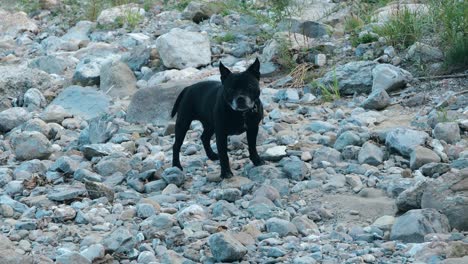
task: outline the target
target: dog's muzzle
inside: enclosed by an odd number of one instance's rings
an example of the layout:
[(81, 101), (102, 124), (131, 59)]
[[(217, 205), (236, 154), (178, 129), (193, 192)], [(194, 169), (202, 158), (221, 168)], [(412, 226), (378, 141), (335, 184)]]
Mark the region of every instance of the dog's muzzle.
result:
[(231, 108), (236, 111), (245, 111), (251, 109), (255, 106), (255, 102), (250, 99), (249, 97), (245, 96), (236, 96), (231, 102)]

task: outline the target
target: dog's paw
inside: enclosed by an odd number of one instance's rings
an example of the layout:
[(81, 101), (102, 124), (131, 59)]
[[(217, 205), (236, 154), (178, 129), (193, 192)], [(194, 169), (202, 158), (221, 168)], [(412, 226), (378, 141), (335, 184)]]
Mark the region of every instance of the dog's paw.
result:
[(231, 178), (233, 177), (233, 173), (229, 171), (230, 172), (222, 172), (220, 176), (222, 179), (226, 179)]

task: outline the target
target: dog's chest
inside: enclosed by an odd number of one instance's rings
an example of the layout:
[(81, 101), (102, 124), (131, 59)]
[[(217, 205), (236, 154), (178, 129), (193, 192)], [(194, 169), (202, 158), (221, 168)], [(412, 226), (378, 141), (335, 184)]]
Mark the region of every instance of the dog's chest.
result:
[(226, 120), (227, 122), (227, 131), (229, 135), (238, 135), (246, 131), (247, 129), (247, 124), (246, 120), (245, 115), (235, 115), (237, 116), (233, 116)]

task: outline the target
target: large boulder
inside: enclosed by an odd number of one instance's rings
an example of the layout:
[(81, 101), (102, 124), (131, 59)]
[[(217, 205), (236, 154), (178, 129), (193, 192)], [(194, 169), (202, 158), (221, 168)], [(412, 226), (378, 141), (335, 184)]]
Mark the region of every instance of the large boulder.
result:
[(468, 169), (464, 169), (456, 173), (450, 172), (445, 174), (438, 178), (428, 182), (421, 199), (421, 208), (434, 208), (439, 210), (447, 216), (451, 226), (460, 230), (468, 231), (468, 204), (467, 200), (468, 194)]
[(156, 47), (165, 67), (172, 68), (183, 69), (189, 67), (198, 67), (206, 65), (211, 62), (211, 55), (210, 42), (207, 35), (201, 33), (188, 31), (183, 29), (175, 28), (169, 32), (160, 36), (156, 40)]
[(381, 90), (385, 90), (388, 92), (394, 91), (405, 87), (408, 82), (411, 81), (412, 77), (411, 73), (398, 67), (394, 66), (390, 64), (380, 64), (373, 68), (372, 72), (373, 80), (372, 91)]
[(396, 128), (387, 133), (385, 141), (386, 141), (386, 144), (389, 148), (398, 152), (405, 157), (409, 157), (412, 151), (418, 146), (423, 145), (428, 138), (430, 138), (428, 134), (422, 131), (413, 130), (408, 128)]
[(348, 95), (352, 95), (355, 93), (363, 93), (367, 94), (371, 92), (372, 88), (373, 81), (372, 74), (372, 70), (378, 63), (371, 61), (354, 61), (343, 65), (338, 66), (332, 71), (327, 72), (323, 77), (318, 80), (321, 83), (325, 85), (333, 85), (335, 78), (338, 82), (339, 89), (341, 94)]
[(113, 97), (120, 98), (133, 95), (137, 91), (136, 82), (136, 78), (130, 68), (125, 63), (118, 61), (109, 62), (101, 68), (100, 77), (100, 89), (105, 93)]
[(435, 127), (433, 131), (433, 135), (436, 139), (443, 140), (449, 144), (453, 144), (457, 142), (461, 139), (459, 125), (455, 122), (444, 122), (442, 123), (438, 123)]
[(435, 162), (440, 162), (440, 157), (433, 151), (427, 148), (420, 146), (416, 146), (416, 148), (411, 152), (410, 157), (410, 166), (412, 170), (418, 169), (422, 166), (428, 163)]
[(126, 121), (134, 123), (153, 123), (159, 125), (166, 125), (171, 118), (170, 114), (177, 97), (184, 88), (192, 84), (194, 81), (180, 81), (178, 82), (173, 82), (159, 85), (156, 87), (142, 89), (137, 91), (133, 96), (127, 111)]
[(85, 119), (90, 119), (101, 115), (105, 113), (108, 109), (111, 99), (109, 96), (103, 93), (92, 88), (86, 88), (79, 86), (70, 86), (62, 91), (51, 103), (46, 109), (45, 112), (49, 108), (57, 105), (62, 107), (71, 114), (79, 116)]
[(11, 13), (4, 10), (0, 9), (0, 36), (5, 35), (14, 37), (18, 34), (24, 32), (29, 32), (38, 33), (38, 27), (34, 21), (28, 18), (27, 14), (23, 12)]
[(27, 67), (24, 65), (9, 65), (1, 66), (0, 64), (0, 111), (4, 110), (7, 108), (11, 107), (11, 100), (8, 98), (16, 98), (22, 95), (30, 88), (35, 88), (41, 91), (52, 88), (56, 85), (48, 74), (40, 70)]
[(409, 211), (397, 218), (392, 228), (390, 236), (390, 240), (400, 240), (405, 243), (420, 243), (424, 242), (424, 236), (431, 233), (446, 233), (450, 232), (450, 226), (447, 217), (434, 209), (417, 209)]
[(31, 118), (31, 114), (23, 108), (18, 107), (14, 107), (0, 112), (0, 133), (5, 133), (22, 124)]
[(210, 236), (208, 240), (208, 244), (213, 255), (215, 259), (219, 262), (232, 262), (241, 260), (247, 252), (247, 248), (246, 248), (237, 240), (229, 233), (217, 233)]
[(15, 135), (12, 139), (12, 146), (17, 160), (47, 159), (52, 153), (51, 144), (47, 138), (42, 133), (34, 131), (27, 131)]

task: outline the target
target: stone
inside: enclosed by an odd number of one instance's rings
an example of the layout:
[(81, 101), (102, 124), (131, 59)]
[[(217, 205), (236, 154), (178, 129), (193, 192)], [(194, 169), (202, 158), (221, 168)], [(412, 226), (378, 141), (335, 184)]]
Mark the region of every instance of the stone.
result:
[(397, 14), (403, 10), (408, 10), (410, 13), (414, 14), (416, 13), (420, 15), (428, 15), (429, 9), (427, 5), (426, 4), (412, 3), (406, 3), (402, 2), (404, 3), (390, 3), (387, 5), (381, 8), (377, 9), (372, 17), (373, 21), (377, 21), (382, 23), (386, 22)]
[(191, 20), (196, 23), (199, 23), (204, 20), (208, 19), (213, 15), (221, 11), (221, 5), (218, 5), (214, 2), (205, 2), (191, 1), (184, 10), (181, 15), (181, 19)]
[(90, 21), (80, 21), (76, 23), (76, 25), (69, 29), (66, 34), (61, 37), (62, 40), (70, 41), (74, 42), (79, 43), (83, 41), (89, 41), (89, 35), (95, 23), (94, 23)]
[(154, 253), (150, 251), (145, 251), (141, 252), (137, 259), (138, 263), (147, 264), (153, 263), (157, 263), (157, 259)]
[(418, 181), (415, 185), (410, 187), (399, 194), (396, 199), (396, 205), (399, 211), (404, 212), (414, 209), (421, 209), (421, 204), (422, 196), (424, 192), (427, 185), (427, 181)]
[(80, 252), (80, 254), (90, 261), (91, 262), (92, 262), (99, 259), (104, 257), (105, 255), (105, 249), (103, 245), (101, 244), (93, 244), (88, 247)]
[(211, 252), (216, 260), (220, 262), (231, 262), (238, 261), (242, 260), (247, 253), (247, 249), (238, 241), (231, 235), (228, 233), (222, 232), (220, 233), (216, 233), (212, 235), (208, 238), (208, 244), (210, 248)]
[(311, 131), (318, 133), (325, 133), (331, 131), (336, 131), (337, 129), (337, 127), (336, 126), (324, 121), (314, 121), (305, 127), (306, 130)]
[(291, 179), (296, 181), (300, 181), (304, 179), (308, 172), (308, 169), (305, 163), (297, 158), (294, 159), (288, 160), (286, 160), (281, 162), (283, 167), (282, 168), (283, 171), (287, 177)]
[(107, 156), (102, 159), (96, 164), (95, 169), (97, 173), (103, 176), (109, 176), (115, 173), (119, 172), (123, 174), (125, 174), (129, 171), (131, 170), (130, 160), (128, 158), (122, 157)]
[(150, 55), (151, 50), (145, 46), (141, 45), (134, 48), (128, 52), (123, 55), (122, 56), (121, 61), (126, 64), (127, 64), (129, 68), (133, 71), (139, 71), (143, 66), (147, 65), (150, 59)]
[(0, 168), (0, 188), (2, 188), (9, 182), (13, 180), (13, 171), (11, 169), (7, 168)]
[(73, 115), (66, 110), (65, 109), (65, 108), (60, 105), (50, 105), (41, 113), (40, 118), (44, 121), (48, 123), (61, 123), (67, 118), (71, 118)]
[(102, 197), (106, 197), (110, 203), (113, 203), (114, 199), (114, 190), (109, 186), (104, 183), (95, 182), (87, 180), (85, 182), (85, 186), (88, 194), (91, 199), (96, 199)]
[(422, 166), (428, 163), (435, 162), (440, 162), (440, 157), (433, 151), (427, 148), (420, 146), (416, 146), (414, 150), (411, 152), (410, 157), (410, 168), (414, 170), (418, 169)]
[(319, 234), (319, 229), (317, 225), (318, 224), (315, 224), (313, 220), (309, 219), (307, 215), (303, 215), (301, 216), (297, 216), (290, 221), (295, 225), (299, 233), (303, 235), (303, 236), (307, 236), (315, 234)]
[(359, 146), (361, 144), (361, 140), (359, 136), (355, 132), (351, 131), (346, 131), (341, 134), (338, 137), (335, 142), (334, 147), (336, 149), (339, 151), (342, 151), (346, 146), (353, 145)]
[(32, 264), (34, 263), (33, 258), (33, 256), (29, 255), (23, 255), (19, 253), (17, 253), (15, 249), (18, 247), (6, 237), (4, 235), (0, 234), (0, 263), (5, 264)]
[(398, 67), (394, 66), (390, 64), (379, 64), (373, 68), (372, 72), (373, 80), (372, 91), (384, 90), (387, 92), (391, 92), (396, 91), (405, 87), (407, 83), (411, 81), (413, 77), (409, 72)]
[(11, 139), (13, 149), (17, 160), (47, 159), (52, 153), (51, 143), (49, 141), (43, 134), (34, 131), (30, 132), (26, 131), (16, 135)]
[(29, 62), (28, 66), (32, 68), (35, 68), (51, 74), (63, 75), (68, 66), (72, 66), (64, 59), (56, 56), (51, 55), (48, 55), (44, 56), (38, 57)]
[(204, 208), (199, 205), (195, 204), (193, 204), (189, 206), (180, 211), (177, 215), (177, 219), (179, 223), (182, 227), (188, 226), (190, 223), (205, 220), (207, 217), (207, 215)]
[(387, 90), (382, 89), (373, 91), (361, 105), (364, 109), (377, 110), (382, 110), (386, 108), (386, 107), (390, 105), (390, 97), (386, 91)]
[(314, 64), (321, 67), (325, 66), (327, 61), (327, 58), (325, 54), (318, 54), (314, 56)]
[(90, 160), (94, 157), (99, 157), (108, 156), (114, 153), (122, 152), (126, 149), (119, 144), (107, 143), (105, 144), (95, 144), (85, 145), (80, 149), (83, 153), (84, 157)]
[[(193, 83), (193, 81), (180, 81), (178, 82), (173, 82), (160, 85), (153, 87), (138, 90), (133, 96), (127, 110), (126, 121), (133, 123), (151, 123), (164, 126), (171, 120), (171, 111), (178, 95), (183, 89)], [(153, 102), (159, 102), (156, 104)]]
[(101, 243), (104, 247), (106, 251), (119, 253), (126, 254), (130, 253), (136, 245), (137, 242), (135, 237), (125, 226), (120, 226), (114, 230), (109, 234), (105, 237), (103, 239)]
[(156, 211), (153, 205), (148, 203), (141, 203), (137, 204), (137, 216), (143, 219), (145, 219), (154, 215), (155, 215)]
[(435, 139), (443, 140), (449, 144), (454, 144), (459, 141), (460, 141), (461, 138), (460, 133), (460, 129), (457, 123), (455, 122), (441, 122), (443, 123), (438, 123), (435, 127), (433, 131), (433, 135)]
[(383, 230), (384, 231), (390, 231), (395, 221), (395, 217), (390, 215), (385, 215), (378, 218), (374, 221), (372, 225), (378, 228)]
[(463, 197), (467, 197), (468, 193), (468, 184), (466, 166), (465, 167), (464, 172), (455, 173), (449, 172), (432, 181), (428, 182), (427, 186), (424, 191), (421, 200), (421, 208), (434, 208), (440, 211), (448, 217), (451, 226), (459, 230), (468, 230), (468, 216), (466, 213), (468, 210), (468, 203), (466, 203)]
[(423, 175), (430, 177), (433, 177), (442, 175), (449, 171), (450, 171), (450, 165), (446, 163), (443, 163), (431, 162), (426, 164), (425, 164), (419, 168), (419, 169)]
[(444, 57), (443, 53), (442, 52), (439, 48), (428, 45), (420, 42), (417, 42), (410, 46), (406, 55), (406, 59), (412, 61), (425, 63), (429, 62), (433, 62), (442, 61)]
[(165, 67), (170, 68), (184, 69), (190, 67), (198, 67), (206, 65), (211, 62), (211, 55), (210, 42), (207, 35), (201, 33), (188, 31), (183, 29), (174, 28), (167, 33), (162, 35), (156, 39), (156, 49), (157, 49)]
[(278, 233), (280, 237), (282, 237), (290, 235), (297, 235), (298, 231), (295, 225), (292, 223), (286, 220), (277, 218), (271, 218), (266, 221), (266, 228), (269, 233), (274, 232)]
[(279, 178), (283, 176), (284, 174), (277, 168), (273, 166), (267, 165), (264, 165), (260, 166), (256, 166), (247, 171), (247, 176), (250, 180), (258, 182), (264, 182), (266, 178), (267, 179)]
[(79, 197), (85, 195), (87, 191), (86, 190), (84, 186), (76, 186), (60, 185), (55, 187), (48, 193), (47, 198), (53, 201), (57, 201), (61, 202), (66, 201), (73, 200)]
[(37, 33), (39, 29), (34, 20), (29, 19), (27, 13), (21, 12), (11, 13), (2, 9), (0, 11), (0, 36), (7, 36), (16, 37), (20, 33), (24, 32), (28, 32)]
[(162, 177), (167, 183), (168, 184), (174, 184), (179, 187), (180, 186), (185, 182), (185, 173), (182, 171), (177, 167), (172, 167), (164, 170)]
[(217, 200), (224, 200), (230, 202), (234, 202), (242, 198), (242, 193), (239, 189), (233, 188), (228, 188), (226, 189), (216, 189), (212, 191), (209, 193), (209, 197), (210, 197)]
[(47, 102), (44, 96), (41, 91), (35, 88), (30, 88), (32, 89), (27, 90), (25, 94), (23, 96), (23, 107), (25, 107), (30, 111), (38, 110), (41, 109), (47, 105)]
[(13, 199), (8, 195), (5, 194), (0, 196), (0, 205), (7, 205), (11, 207), (14, 211), (18, 212), (23, 213), (28, 210), (29, 210), (29, 207), (26, 205)]
[(325, 147), (321, 147), (314, 152), (313, 157), (313, 163), (319, 163), (324, 161), (329, 162), (333, 164), (335, 164), (341, 161), (341, 156), (340, 152), (335, 149), (328, 147), (323, 146)]
[(286, 156), (286, 151), (287, 147), (285, 146), (275, 146), (270, 148), (269, 148), (265, 151), (264, 156), (263, 156), (265, 160), (274, 161), (278, 161), (282, 158)]
[(366, 142), (359, 151), (358, 158), (359, 163), (362, 164), (367, 164), (375, 166), (382, 164), (384, 156), (384, 154), (380, 147), (370, 142)]
[(145, 15), (145, 11), (144, 9), (139, 7), (139, 5), (134, 3), (129, 3), (131, 4), (122, 5), (102, 10), (98, 17), (97, 18), (97, 23), (103, 25), (112, 25), (116, 23), (118, 19), (126, 16), (129, 14), (138, 14), (139, 16), (143, 16)]
[(79, 86), (71, 86), (64, 89), (48, 106), (45, 111), (54, 106), (60, 106), (64, 109), (70, 114), (76, 115), (81, 117), (85, 119), (91, 119), (99, 116), (105, 113), (108, 109), (110, 104), (111, 98), (103, 93), (95, 90), (91, 88), (86, 88)]
[(354, 61), (343, 65), (337, 66), (335, 70), (327, 72), (322, 78), (318, 79), (318, 81), (326, 86), (329, 85), (333, 85), (335, 78), (338, 82), (339, 89), (341, 94), (348, 95), (352, 95), (355, 93), (363, 93), (367, 94), (371, 92), (373, 79), (372, 78), (372, 70), (378, 63), (371, 61)]
[(446, 216), (438, 212), (436, 209), (415, 209), (409, 211), (397, 218), (392, 228), (390, 236), (390, 240), (400, 240), (405, 243), (420, 243), (424, 242), (424, 236), (431, 233), (446, 233), (450, 232), (450, 227), (449, 222)]
[(82, 60), (77, 64), (72, 78), (73, 84), (85, 86), (92, 86), (100, 84), (100, 76), (102, 67), (108, 63), (109, 63), (109, 60), (103, 58), (97, 57), (95, 58), (86, 58)]
[(31, 118), (31, 115), (23, 108), (18, 107), (14, 107), (0, 112), (0, 132), (5, 133), (22, 124)]
[(423, 131), (419, 131), (407, 128), (395, 128), (388, 132), (385, 138), (386, 145), (393, 150), (397, 151), (397, 152), (406, 157), (409, 157), (411, 153), (416, 147), (424, 144), (429, 137), (429, 135)]
[(136, 78), (131, 69), (125, 63), (118, 61), (111, 61), (101, 67), (100, 78), (100, 90), (104, 93), (114, 98), (122, 98), (127, 96), (131, 96), (137, 91), (136, 82)]

